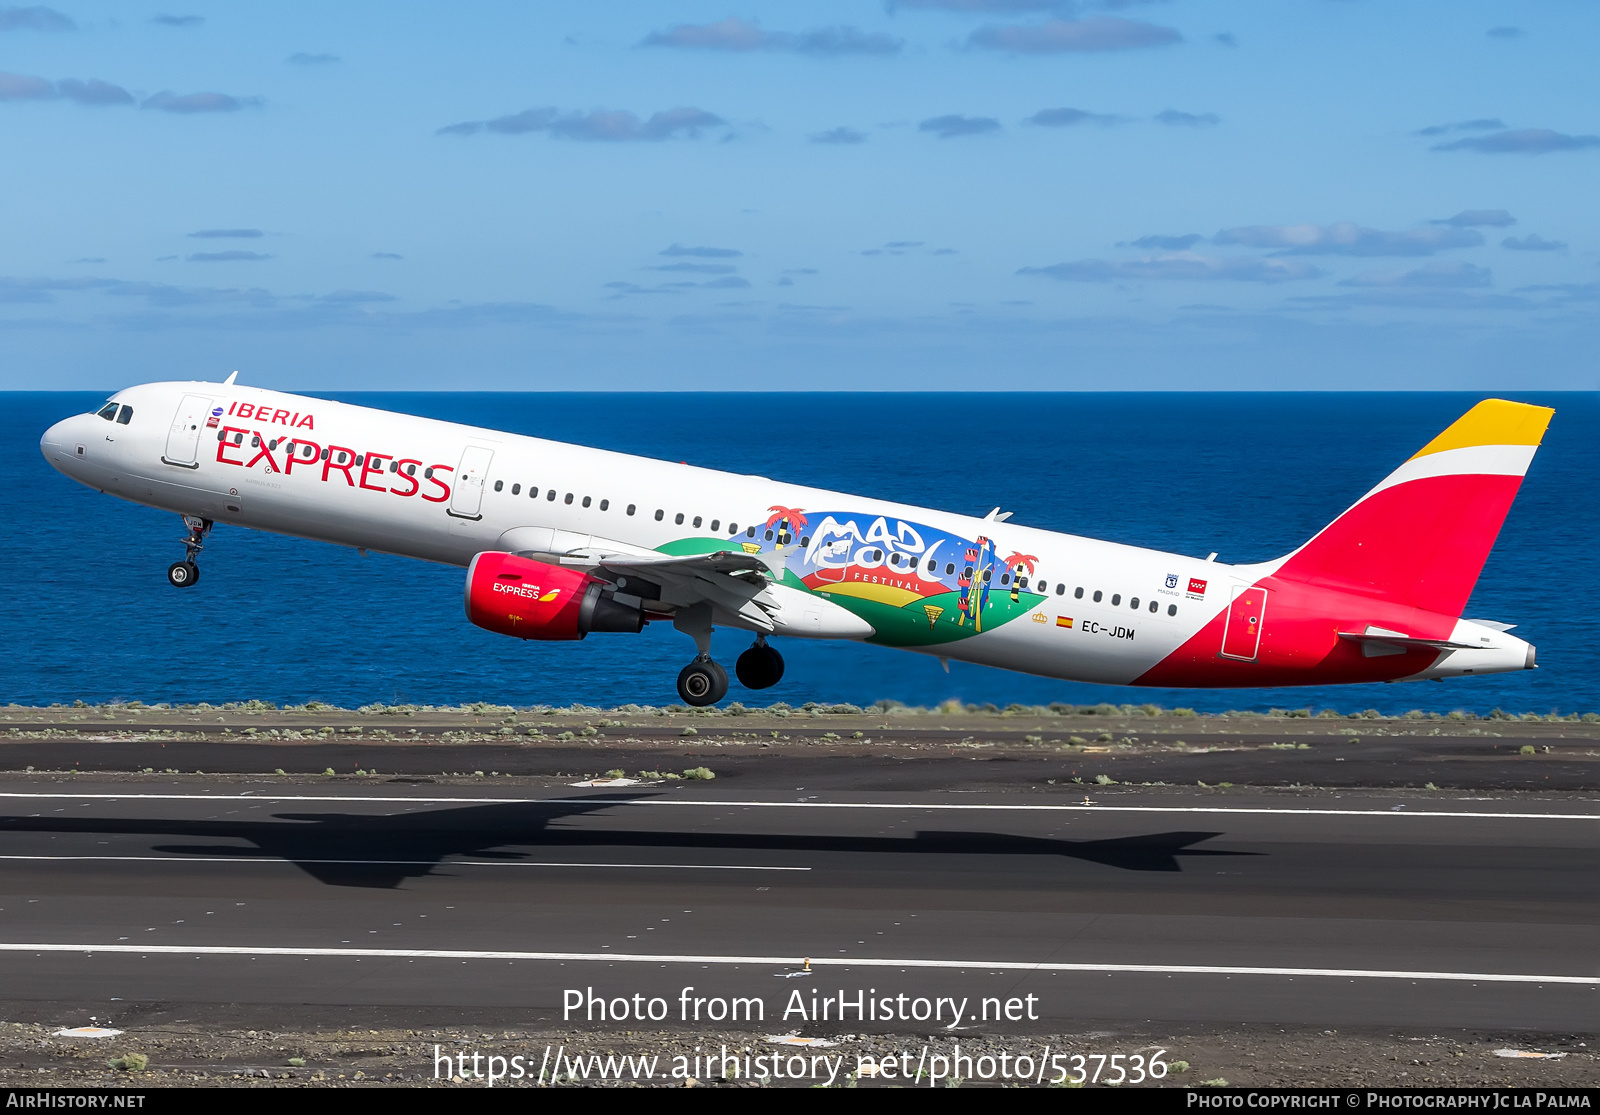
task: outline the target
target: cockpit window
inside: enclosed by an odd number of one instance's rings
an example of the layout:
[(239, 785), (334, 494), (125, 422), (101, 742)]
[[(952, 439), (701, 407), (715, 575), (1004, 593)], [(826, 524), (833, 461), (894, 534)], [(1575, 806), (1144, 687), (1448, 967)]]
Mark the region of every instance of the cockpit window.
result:
[(112, 402), (108, 402), (102, 409), (97, 412), (98, 416), (108, 421), (114, 420), (118, 412), (119, 404)]
[(125, 425), (129, 424), (133, 415), (133, 408), (128, 405), (122, 405), (116, 419), (117, 424)]

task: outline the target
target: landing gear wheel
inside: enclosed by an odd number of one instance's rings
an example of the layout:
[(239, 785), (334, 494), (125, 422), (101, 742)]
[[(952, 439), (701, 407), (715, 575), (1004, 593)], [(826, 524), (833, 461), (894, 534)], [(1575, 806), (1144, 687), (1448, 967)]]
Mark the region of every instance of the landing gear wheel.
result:
[(167, 578), (174, 587), (185, 588), (193, 586), (199, 580), (199, 570), (196, 564), (189, 562), (174, 562), (167, 571)]
[(680, 696), (688, 705), (698, 707), (714, 705), (726, 695), (729, 685), (729, 681), (725, 670), (717, 663), (707, 658), (694, 660), (680, 672), (677, 685)]
[(736, 661), (736, 674), (742, 685), (753, 690), (770, 688), (780, 681), (784, 672), (784, 661), (780, 653), (770, 645), (758, 644), (744, 651)]

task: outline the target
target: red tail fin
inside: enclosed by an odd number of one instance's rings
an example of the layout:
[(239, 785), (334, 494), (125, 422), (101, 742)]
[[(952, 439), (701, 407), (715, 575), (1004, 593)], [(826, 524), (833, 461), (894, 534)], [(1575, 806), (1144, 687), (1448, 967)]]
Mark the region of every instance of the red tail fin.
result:
[(1277, 577), (1350, 591), (1450, 616), (1460, 616), (1554, 411), (1549, 408), (1492, 399), (1476, 405), (1331, 524), (1283, 561)]

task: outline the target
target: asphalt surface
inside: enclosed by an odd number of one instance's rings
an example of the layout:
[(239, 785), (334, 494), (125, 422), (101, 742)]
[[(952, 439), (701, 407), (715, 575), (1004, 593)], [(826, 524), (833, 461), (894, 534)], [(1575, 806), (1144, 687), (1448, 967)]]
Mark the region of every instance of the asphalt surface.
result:
[[(1092, 1019), (1352, 1026), (1461, 1026), (1592, 1031), (1600, 1014), (1600, 803), (1583, 794), (1208, 791), (1176, 788), (980, 786), (879, 790), (817, 785), (800, 761), (727, 780), (583, 789), (529, 778), (426, 784), (409, 781), (10, 775), (0, 788), (0, 1008), (11, 1018), (58, 1016), (65, 1009), (122, 1023), (211, 1012), (265, 1026), (329, 1017), (475, 1019), (491, 1024), (637, 1028), (562, 1012), (568, 993), (664, 1004), (648, 1025), (728, 1026), (715, 1001), (759, 998), (767, 1031), (940, 1030), (965, 1000), (957, 1032), (1035, 1033)], [(811, 1018), (812, 1005), (838, 993), (890, 1001), (890, 1019)]]

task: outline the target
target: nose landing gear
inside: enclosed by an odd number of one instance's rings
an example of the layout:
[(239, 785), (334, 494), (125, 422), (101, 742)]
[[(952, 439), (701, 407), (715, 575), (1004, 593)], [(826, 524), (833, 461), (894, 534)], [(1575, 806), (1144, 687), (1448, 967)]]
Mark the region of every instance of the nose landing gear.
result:
[(747, 688), (754, 690), (769, 688), (780, 682), (784, 672), (784, 660), (779, 652), (767, 644), (765, 636), (758, 636), (755, 644), (740, 655), (736, 662), (736, 674), (740, 682)]
[(173, 563), (167, 570), (167, 579), (172, 586), (182, 588), (192, 587), (199, 580), (199, 571), (197, 561), (198, 555), (203, 548), (205, 535), (209, 532), (212, 526), (212, 521), (194, 516), (184, 515), (183, 520), (190, 533), (183, 541), (187, 554), (183, 561)]

